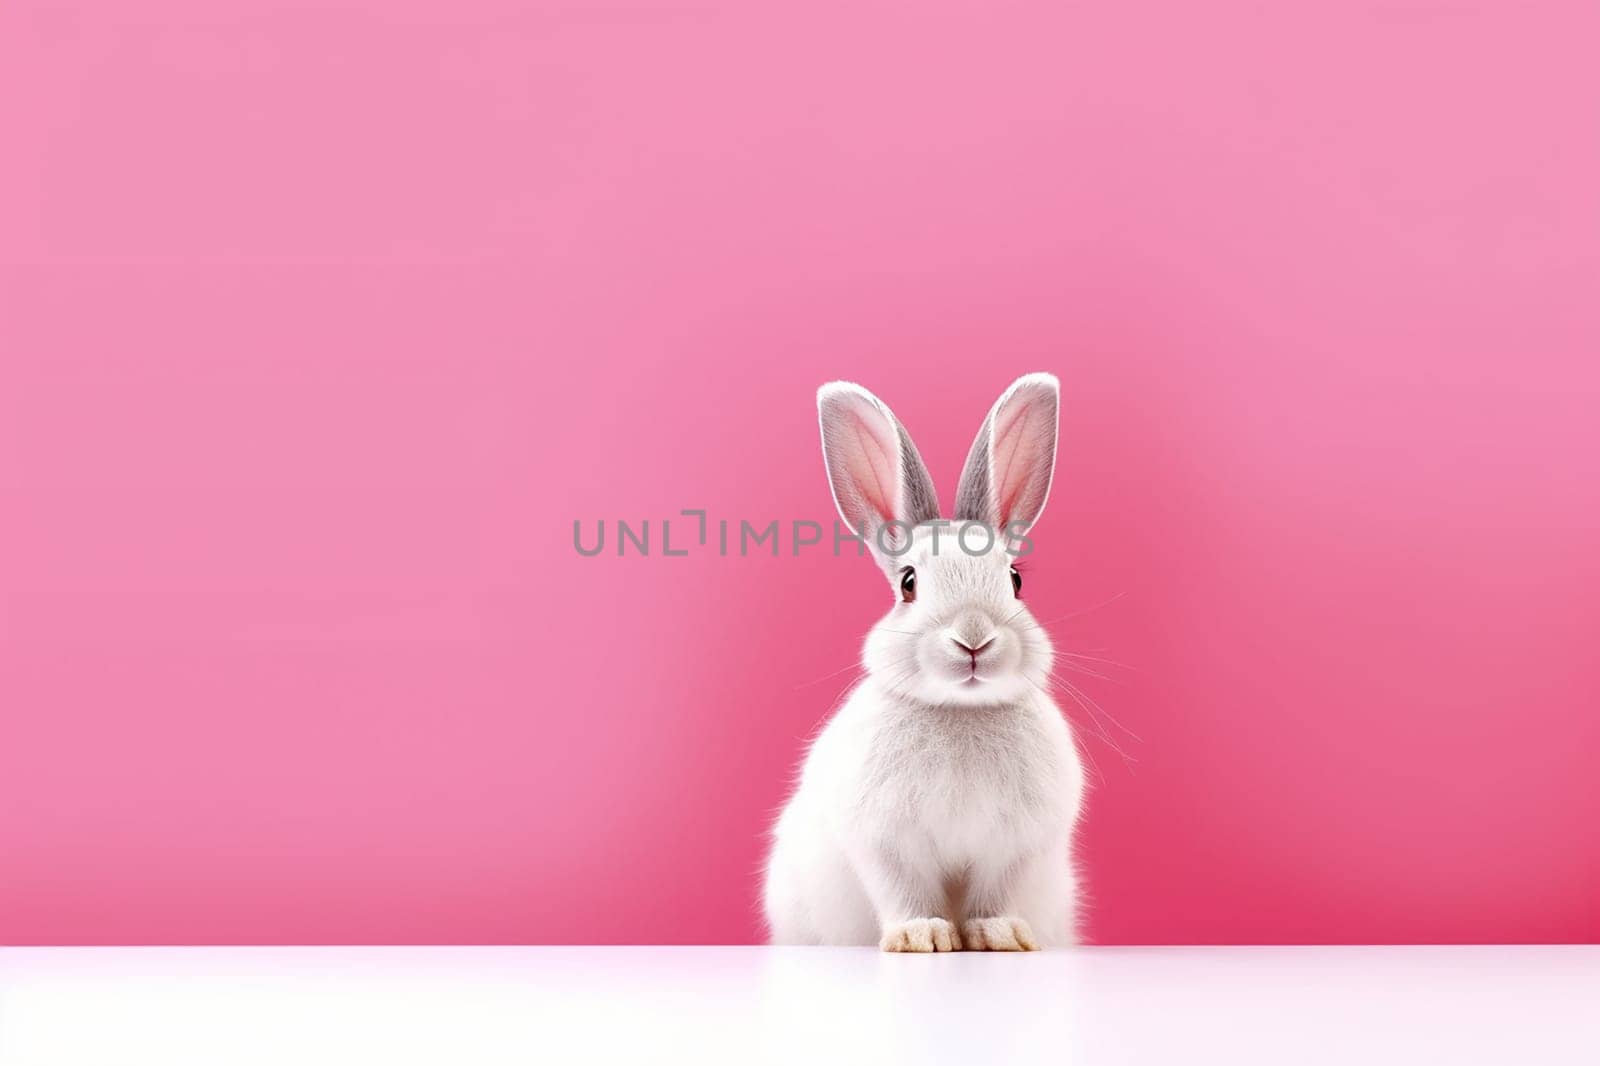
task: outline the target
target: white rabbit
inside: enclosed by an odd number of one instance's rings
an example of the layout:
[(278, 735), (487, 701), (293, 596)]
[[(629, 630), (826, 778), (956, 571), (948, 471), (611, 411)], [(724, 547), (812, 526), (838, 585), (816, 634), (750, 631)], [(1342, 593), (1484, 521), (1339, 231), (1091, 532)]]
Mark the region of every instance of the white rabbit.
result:
[(1048, 496), (1055, 456), (1060, 386), (1051, 374), (1030, 374), (1013, 383), (991, 409), (965, 462), (952, 523), (940, 523), (936, 491), (910, 437), (886, 405), (860, 386), (836, 381), (818, 390), (824, 456), (836, 506), (852, 532), (865, 538), (894, 595), (895, 604), (866, 638), (862, 661), (867, 674), (811, 745), (794, 794), (775, 824), (763, 900), (774, 944), (878, 944), (884, 951), (1025, 950), (1074, 942), (1076, 889), (1071, 850), (1083, 792), (1083, 770), (1067, 722), (1047, 694), (1052, 645), (1021, 599), (1021, 578), (1012, 565)]

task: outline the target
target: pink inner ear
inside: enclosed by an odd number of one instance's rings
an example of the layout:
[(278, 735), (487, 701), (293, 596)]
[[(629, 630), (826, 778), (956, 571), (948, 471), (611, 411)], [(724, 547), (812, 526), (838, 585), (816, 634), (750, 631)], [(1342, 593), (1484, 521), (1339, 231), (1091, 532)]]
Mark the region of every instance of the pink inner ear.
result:
[(991, 438), (991, 456), (996, 477), (995, 492), (1000, 525), (1004, 527), (1015, 518), (1031, 524), (1043, 507), (1048, 490), (1054, 449), (1052, 405), (1037, 397), (1021, 393), (996, 413)]
[(896, 504), (898, 449), (893, 426), (887, 424), (880, 412), (853, 400), (847, 406), (840, 428), (845, 435), (841, 449), (845, 467), (843, 473), (847, 481), (846, 490), (851, 493), (882, 522), (894, 517)]

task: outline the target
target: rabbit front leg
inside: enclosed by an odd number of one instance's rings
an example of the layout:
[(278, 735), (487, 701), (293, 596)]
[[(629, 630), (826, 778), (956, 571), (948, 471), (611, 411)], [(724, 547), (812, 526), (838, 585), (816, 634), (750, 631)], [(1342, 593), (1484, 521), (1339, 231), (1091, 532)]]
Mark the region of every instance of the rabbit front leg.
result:
[(937, 872), (908, 860), (891, 846), (865, 844), (851, 850), (852, 864), (874, 908), (880, 928), (880, 949), (886, 952), (949, 952), (963, 949), (956, 923), (943, 913), (947, 909), (942, 882)]
[(1065, 858), (1046, 853), (1035, 853), (1004, 864), (975, 868), (960, 931), (967, 950), (1010, 951), (1037, 951), (1045, 940), (1053, 942), (1063, 939), (1058, 930), (1070, 923), (1073, 888), (1070, 867)]

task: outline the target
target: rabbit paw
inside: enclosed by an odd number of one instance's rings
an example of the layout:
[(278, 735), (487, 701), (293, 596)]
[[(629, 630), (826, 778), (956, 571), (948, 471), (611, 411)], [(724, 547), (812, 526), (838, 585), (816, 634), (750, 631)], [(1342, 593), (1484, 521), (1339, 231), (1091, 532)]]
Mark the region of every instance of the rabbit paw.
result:
[(964, 924), (962, 934), (966, 947), (970, 950), (1009, 951), (1037, 951), (1039, 947), (1027, 922), (1019, 917), (1002, 916), (967, 920)]
[(879, 947), (886, 952), (914, 952), (918, 953), (958, 951), (962, 949), (962, 941), (954, 924), (943, 918), (922, 918), (886, 925)]

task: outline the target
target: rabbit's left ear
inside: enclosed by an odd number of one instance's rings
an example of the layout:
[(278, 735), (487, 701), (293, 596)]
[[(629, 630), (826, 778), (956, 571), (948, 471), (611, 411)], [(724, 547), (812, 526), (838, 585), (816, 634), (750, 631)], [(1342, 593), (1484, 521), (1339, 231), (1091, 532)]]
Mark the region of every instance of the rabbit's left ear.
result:
[(1032, 373), (1019, 378), (1001, 396), (987, 416), (973, 444), (962, 473), (955, 506), (955, 519), (984, 522), (997, 531), (1019, 536), (1035, 523), (1044, 508), (1052, 481), (1056, 450), (1059, 406), (1059, 381), (1049, 373)]

